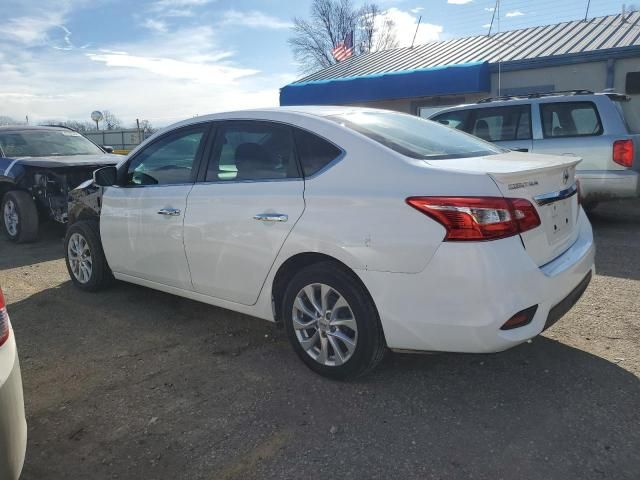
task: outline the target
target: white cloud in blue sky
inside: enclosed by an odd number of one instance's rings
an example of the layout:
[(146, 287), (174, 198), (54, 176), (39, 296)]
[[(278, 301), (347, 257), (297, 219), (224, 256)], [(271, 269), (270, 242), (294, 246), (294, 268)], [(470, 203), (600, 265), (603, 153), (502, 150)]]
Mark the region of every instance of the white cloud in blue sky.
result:
[[(27, 0), (2, 0), (3, 24), (0, 35), (0, 114), (22, 119), (26, 115), (35, 120), (71, 118), (87, 121), (92, 110), (108, 108), (130, 124), (136, 117), (149, 119), (160, 125), (195, 115), (232, 109), (278, 105), (278, 89), (298, 77), (298, 66), (294, 64), (287, 43), (293, 16), (307, 17), (311, 0), (279, 2), (260, 0)], [(410, 45), (420, 15), (422, 20), (415, 44), (446, 38), (487, 33), (480, 26), (491, 20), (490, 2), (461, 0), (377, 0), (395, 24), (400, 46)], [(545, 24), (559, 21), (551, 10), (542, 14), (512, 10), (505, 16), (519, 16), (518, 23)], [(619, 12), (619, 0), (613, 0), (605, 11), (597, 5), (590, 10), (592, 15)], [(530, 0), (531, 9), (538, 2)]]

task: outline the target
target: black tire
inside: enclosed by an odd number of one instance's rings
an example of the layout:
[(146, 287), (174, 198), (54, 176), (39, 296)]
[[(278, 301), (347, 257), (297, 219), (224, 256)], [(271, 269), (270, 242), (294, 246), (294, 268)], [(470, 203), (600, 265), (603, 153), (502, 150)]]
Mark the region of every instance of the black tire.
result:
[[(39, 222), (39, 217), (36, 205), (32, 197), (28, 192), (19, 190), (13, 190), (8, 192), (3, 196), (0, 211), (0, 217), (2, 220), (2, 226), (5, 233), (10, 240), (17, 243), (25, 243), (34, 241), (38, 238)], [(13, 228), (10, 228), (5, 217), (5, 209), (8, 205), (13, 206), (18, 222)]]
[[(386, 350), (386, 345), (383, 332), (376, 307), (369, 294), (356, 276), (344, 267), (334, 262), (322, 262), (310, 266), (303, 269), (292, 278), (287, 287), (283, 298), (282, 309), (283, 322), (290, 342), (294, 350), (300, 358), (310, 369), (319, 374), (333, 379), (342, 380), (352, 379), (372, 371), (384, 357)], [(296, 297), (303, 288), (312, 284), (324, 284), (338, 292), (347, 302), (355, 318), (357, 329), (357, 339), (355, 349), (349, 358), (341, 365), (325, 365), (320, 363), (313, 358), (302, 348), (294, 327), (293, 310)]]
[[(106, 260), (100, 239), (98, 222), (93, 220), (84, 220), (72, 224), (67, 230), (64, 241), (65, 255), (65, 260), (68, 272), (71, 279), (75, 286), (83, 290), (91, 292), (96, 292), (109, 286), (113, 281), (113, 275)], [(91, 260), (91, 270), (86, 280), (79, 278), (80, 274), (75, 272), (71, 264), (70, 253), (70, 242), (73, 240), (83, 239), (86, 243), (88, 247), (88, 256)]]

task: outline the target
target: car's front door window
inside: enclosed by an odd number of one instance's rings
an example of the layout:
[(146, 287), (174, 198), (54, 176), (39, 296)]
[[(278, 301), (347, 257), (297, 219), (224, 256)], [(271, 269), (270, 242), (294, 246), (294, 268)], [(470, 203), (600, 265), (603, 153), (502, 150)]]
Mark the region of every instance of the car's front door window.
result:
[(187, 129), (169, 135), (154, 142), (135, 156), (128, 166), (126, 184), (130, 186), (151, 185), (165, 185), (189, 183), (193, 181), (194, 164), (203, 143), (203, 139), (206, 128), (204, 125)]

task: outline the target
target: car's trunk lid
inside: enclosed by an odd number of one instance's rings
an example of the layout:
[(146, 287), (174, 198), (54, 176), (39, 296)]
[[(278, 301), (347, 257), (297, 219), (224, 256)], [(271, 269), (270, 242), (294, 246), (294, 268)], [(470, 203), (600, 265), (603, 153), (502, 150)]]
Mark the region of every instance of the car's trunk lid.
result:
[(552, 260), (562, 253), (576, 240), (578, 233), (576, 226), (579, 208), (578, 199), (575, 189), (575, 171), (580, 159), (572, 156), (550, 156), (511, 152), (503, 154), (483, 157), (428, 161), (430, 166), (475, 174), (486, 173), (493, 179), (503, 196), (511, 198), (523, 198), (528, 200), (535, 206), (541, 221), (540, 226), (521, 234), (522, 241), (528, 253), (536, 264), (540, 266)]

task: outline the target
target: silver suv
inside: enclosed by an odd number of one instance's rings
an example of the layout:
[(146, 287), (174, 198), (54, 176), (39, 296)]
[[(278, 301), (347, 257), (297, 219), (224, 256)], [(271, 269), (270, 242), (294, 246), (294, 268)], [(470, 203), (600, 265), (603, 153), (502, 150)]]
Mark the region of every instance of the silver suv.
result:
[(640, 196), (640, 126), (628, 96), (614, 93), (595, 93), (583, 90), (566, 92), (556, 92), (484, 99), (475, 104), (456, 106), (439, 111), (432, 115), (431, 119), (474, 135), (488, 141), (516, 151), (562, 155), (574, 155), (582, 158), (577, 173), (585, 206), (593, 206), (600, 201), (615, 198), (632, 198)]

